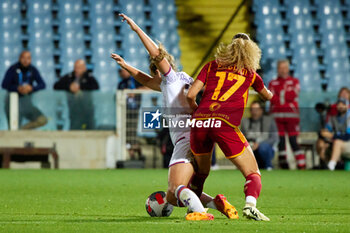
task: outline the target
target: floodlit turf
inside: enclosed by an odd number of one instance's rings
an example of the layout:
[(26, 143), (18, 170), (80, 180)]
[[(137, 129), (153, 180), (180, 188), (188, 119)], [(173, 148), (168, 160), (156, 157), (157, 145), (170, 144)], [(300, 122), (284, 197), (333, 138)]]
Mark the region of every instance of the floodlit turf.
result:
[(176, 208), (170, 218), (152, 218), (147, 215), (144, 204), (148, 195), (154, 191), (165, 190), (167, 183), (167, 170), (161, 170), (0, 170), (0, 232), (167, 232), (221, 232), (350, 232), (350, 172), (306, 171), (281, 171), (263, 172), (263, 189), (258, 204), (259, 209), (270, 218), (272, 222), (258, 222), (247, 220), (242, 217), (243, 197), (243, 188), (244, 180), (238, 171), (213, 171), (206, 182), (205, 191), (210, 194), (224, 193), (231, 203), (237, 207), (241, 218), (237, 220), (228, 220), (217, 211), (211, 210), (215, 217), (215, 221), (205, 222), (189, 222), (184, 220), (185, 209)]

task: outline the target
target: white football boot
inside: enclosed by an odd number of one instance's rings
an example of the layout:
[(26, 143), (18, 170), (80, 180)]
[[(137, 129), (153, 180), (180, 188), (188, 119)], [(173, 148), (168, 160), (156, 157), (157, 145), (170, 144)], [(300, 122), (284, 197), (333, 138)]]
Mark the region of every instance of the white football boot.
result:
[(243, 216), (244, 216), (249, 219), (253, 219), (257, 221), (270, 221), (270, 219), (260, 212), (255, 206), (250, 204), (246, 204), (244, 208), (243, 209)]

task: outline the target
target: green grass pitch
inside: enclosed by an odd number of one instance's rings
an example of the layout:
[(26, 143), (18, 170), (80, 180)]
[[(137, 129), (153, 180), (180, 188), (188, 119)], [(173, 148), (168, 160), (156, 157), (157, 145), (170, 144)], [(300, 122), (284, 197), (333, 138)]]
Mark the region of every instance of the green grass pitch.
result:
[(238, 171), (225, 170), (221, 171), (213, 171), (206, 182), (205, 191), (213, 196), (221, 192), (226, 195), (230, 202), (238, 208), (241, 219), (237, 220), (228, 220), (218, 212), (213, 210), (208, 211), (214, 214), (216, 220), (205, 222), (189, 222), (184, 219), (186, 210), (182, 208), (175, 208), (172, 215), (167, 218), (150, 218), (145, 211), (145, 201), (148, 195), (154, 191), (166, 190), (167, 184), (167, 170), (0, 170), (0, 232), (155, 232), (253, 232), (350, 232), (350, 173), (339, 171), (334, 172), (322, 171), (282, 171), (262, 172), (263, 189), (258, 202), (259, 209), (270, 218), (272, 222), (259, 222), (243, 219), (241, 210), (244, 204), (243, 193), (244, 179)]

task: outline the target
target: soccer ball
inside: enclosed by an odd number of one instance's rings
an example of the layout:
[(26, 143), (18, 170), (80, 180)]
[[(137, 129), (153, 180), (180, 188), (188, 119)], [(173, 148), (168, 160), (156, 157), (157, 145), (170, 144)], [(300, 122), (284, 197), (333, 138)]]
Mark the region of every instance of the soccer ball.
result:
[(166, 193), (162, 191), (158, 191), (153, 193), (147, 198), (145, 205), (147, 213), (152, 217), (166, 217), (170, 216), (173, 210), (173, 206), (167, 202), (166, 197)]

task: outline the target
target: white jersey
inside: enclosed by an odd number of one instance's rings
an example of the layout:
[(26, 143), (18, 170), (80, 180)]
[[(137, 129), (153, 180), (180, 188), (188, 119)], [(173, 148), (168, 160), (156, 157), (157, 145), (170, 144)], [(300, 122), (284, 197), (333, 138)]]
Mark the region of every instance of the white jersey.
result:
[[(175, 121), (181, 119), (186, 119), (190, 118), (188, 111), (190, 107), (186, 99), (186, 94), (190, 85), (192, 85), (194, 79), (184, 72), (175, 72), (171, 67), (168, 72), (164, 76), (164, 77), (160, 86), (163, 96), (163, 103), (166, 110), (165, 114), (170, 115), (176, 116), (177, 114), (182, 115), (177, 117), (172, 117), (171, 120)], [(184, 137), (186, 133), (189, 138), (190, 128), (181, 130), (170, 127), (169, 130), (172, 141), (174, 146), (178, 140)], [(182, 116), (186, 114), (187, 116)]]

